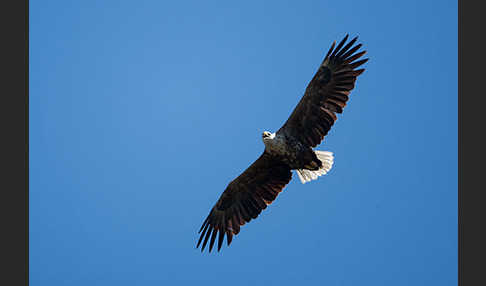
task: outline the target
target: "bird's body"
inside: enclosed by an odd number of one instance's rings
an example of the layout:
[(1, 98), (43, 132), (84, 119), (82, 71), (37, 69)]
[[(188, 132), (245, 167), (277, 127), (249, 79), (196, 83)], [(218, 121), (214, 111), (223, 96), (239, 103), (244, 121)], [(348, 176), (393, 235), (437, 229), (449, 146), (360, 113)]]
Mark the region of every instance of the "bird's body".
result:
[(274, 133), (270, 133), (268, 137), (263, 136), (263, 141), (265, 145), (265, 152), (287, 164), (291, 170), (306, 169), (315, 171), (322, 167), (322, 163), (314, 152), (310, 147), (303, 144), (291, 135), (285, 134), (285, 131)]
[(226, 234), (228, 246), (232, 241), (233, 235), (238, 235), (241, 226), (253, 219), (257, 218), (261, 211), (274, 201), (278, 195), (290, 181), (292, 176), (292, 170), (296, 170), (300, 180), (304, 183), (314, 180), (328, 172), (332, 167), (334, 159), (332, 152), (313, 150), (322, 141), (337, 119), (336, 113), (342, 113), (357, 78), (365, 69), (354, 69), (365, 63), (367, 59), (357, 61), (365, 52), (354, 53), (360, 48), (361, 44), (353, 46), (356, 41), (357, 37), (344, 46), (348, 35), (335, 47), (334, 42), (315, 75), (307, 87), (304, 95), (284, 125), (276, 133), (263, 132), (262, 137), (265, 149), (261, 156), (239, 176), (230, 182), (221, 196), (210, 212), (199, 231), (201, 233), (197, 247), (202, 243), (202, 251), (209, 240), (209, 251), (211, 251), (218, 235), (218, 252)]
[(271, 133), (271, 135), (262, 139), (265, 145), (265, 152), (271, 155), (276, 158), (278, 158), (283, 162), (284, 162), (292, 169), (296, 169), (303, 168), (306, 162), (304, 158), (306, 153), (309, 153), (310, 148), (305, 146), (298, 141), (291, 137), (287, 137), (286, 134), (280, 133)]

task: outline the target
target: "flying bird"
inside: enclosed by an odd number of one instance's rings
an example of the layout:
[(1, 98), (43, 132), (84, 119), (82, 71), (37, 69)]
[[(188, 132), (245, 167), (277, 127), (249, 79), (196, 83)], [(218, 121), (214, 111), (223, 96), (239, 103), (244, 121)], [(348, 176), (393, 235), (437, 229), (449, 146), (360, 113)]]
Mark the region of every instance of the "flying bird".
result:
[(261, 135), (265, 147), (264, 151), (257, 160), (235, 179), (230, 182), (204, 221), (199, 231), (200, 235), (196, 248), (202, 243), (201, 251), (203, 251), (209, 240), (209, 251), (210, 253), (218, 237), (218, 253), (226, 235), (228, 247), (231, 243), (234, 236), (240, 232), (240, 227), (258, 217), (262, 210), (272, 203), (283, 189), (290, 182), (292, 175), (292, 170), (296, 170), (299, 180), (304, 184), (325, 174), (332, 168), (334, 157), (332, 152), (312, 149), (320, 144), (337, 119), (336, 113), (341, 113), (349, 98), (350, 91), (354, 89), (357, 77), (363, 73), (365, 69), (356, 69), (366, 62), (368, 58), (359, 60), (367, 51), (356, 52), (361, 48), (362, 44), (354, 45), (358, 37), (353, 38), (347, 45), (348, 36), (347, 34), (339, 44), (334, 41), (319, 68), (307, 87), (303, 96), (284, 125), (275, 133), (266, 131)]

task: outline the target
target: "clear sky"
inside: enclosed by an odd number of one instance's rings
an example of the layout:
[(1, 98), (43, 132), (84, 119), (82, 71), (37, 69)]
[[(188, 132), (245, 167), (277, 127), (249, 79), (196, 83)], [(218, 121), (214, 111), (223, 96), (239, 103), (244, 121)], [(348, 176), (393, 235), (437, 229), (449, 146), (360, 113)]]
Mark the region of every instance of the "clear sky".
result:
[[(30, 283), (34, 285), (294, 285), (305, 280), (306, 285), (457, 285), (457, 1), (170, 1), (30, 1)], [(293, 110), (333, 40), (340, 41), (345, 34), (358, 35), (370, 58), (351, 95), (347, 106), (323, 143), (317, 149), (335, 152), (335, 164), (329, 174), (303, 186), (295, 176), (272, 205), (243, 227), (229, 248), (224, 245), (221, 252), (203, 253), (195, 247), (199, 227), (229, 182), (250, 165), (263, 152), (262, 130), (277, 131)]]

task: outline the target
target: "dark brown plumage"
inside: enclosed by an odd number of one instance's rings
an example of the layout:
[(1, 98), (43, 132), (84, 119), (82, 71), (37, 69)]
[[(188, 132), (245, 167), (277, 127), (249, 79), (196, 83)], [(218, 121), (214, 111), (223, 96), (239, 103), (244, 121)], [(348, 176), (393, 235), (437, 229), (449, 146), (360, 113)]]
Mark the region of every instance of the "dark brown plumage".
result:
[(358, 36), (353, 39), (343, 48), (342, 48), (348, 37), (347, 36), (339, 43), (335, 49), (335, 41), (332, 45), (317, 72), (307, 87), (304, 95), (286, 122), (278, 132), (283, 132), (288, 134), (311, 147), (317, 146), (325, 137), (337, 119), (336, 113), (342, 113), (344, 107), (349, 98), (350, 91), (354, 88), (357, 77), (364, 72), (364, 69), (354, 70), (369, 60), (366, 59), (355, 61), (366, 53), (365, 51), (353, 54), (363, 45), (359, 44), (351, 48), (353, 44), (357, 41)]
[[(337, 119), (336, 113), (341, 113), (349, 98), (350, 91), (354, 88), (357, 77), (364, 72), (364, 69), (355, 70), (369, 59), (358, 60), (366, 51), (357, 52), (361, 44), (353, 46), (357, 40), (357, 36), (344, 46), (349, 36), (347, 35), (337, 46), (333, 43), (315, 75), (308, 85), (304, 95), (286, 122), (276, 133), (280, 138), (284, 138), (294, 146), (303, 150), (301, 154), (308, 155), (310, 151), (313, 159), (309, 163), (313, 160), (321, 164), (311, 148), (317, 146), (327, 134)], [(239, 176), (229, 184), (203, 223), (199, 231), (200, 235), (196, 248), (202, 244), (201, 251), (209, 244), (209, 253), (217, 241), (218, 252), (226, 235), (228, 246), (232, 241), (233, 235), (237, 235), (240, 231), (240, 227), (258, 216), (267, 206), (273, 202), (286, 185), (290, 182), (292, 175), (291, 170), (296, 168), (290, 166), (288, 158), (283, 158), (269, 152), (266, 148), (263, 154)]]
[(199, 231), (201, 234), (197, 246), (198, 248), (202, 241), (202, 249), (203, 251), (210, 236), (209, 252), (213, 247), (217, 233), (219, 232), (218, 245), (218, 251), (220, 250), (225, 233), (227, 237), (227, 245), (231, 243), (233, 234), (238, 234), (242, 225), (257, 217), (266, 206), (272, 203), (285, 186), (290, 182), (292, 175), (290, 168), (279, 160), (264, 152), (256, 161), (239, 176), (230, 183), (210, 212)]

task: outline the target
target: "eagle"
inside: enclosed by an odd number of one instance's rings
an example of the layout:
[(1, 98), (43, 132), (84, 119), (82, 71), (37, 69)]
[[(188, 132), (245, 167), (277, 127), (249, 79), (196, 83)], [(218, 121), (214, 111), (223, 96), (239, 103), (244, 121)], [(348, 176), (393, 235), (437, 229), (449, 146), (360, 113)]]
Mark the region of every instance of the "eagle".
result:
[(196, 248), (200, 246), (202, 241), (201, 253), (209, 242), (209, 253), (212, 250), (217, 238), (217, 248), (219, 253), (226, 235), (228, 247), (231, 243), (234, 236), (240, 232), (240, 227), (254, 219), (275, 200), (278, 195), (290, 181), (292, 177), (292, 170), (295, 170), (302, 184), (314, 180), (330, 171), (333, 165), (334, 157), (332, 152), (312, 149), (320, 144), (337, 119), (336, 114), (342, 112), (349, 98), (350, 93), (354, 88), (357, 77), (363, 73), (364, 69), (356, 69), (367, 62), (368, 58), (357, 60), (364, 55), (366, 51), (357, 52), (363, 44), (355, 44), (358, 38), (354, 38), (346, 44), (349, 35), (346, 35), (338, 44), (334, 41), (314, 76), (306, 88), (304, 95), (282, 127), (275, 134), (264, 130), (262, 137), (265, 148), (260, 157), (235, 179), (228, 184), (226, 188), (210, 211), (199, 230), (200, 235)]

